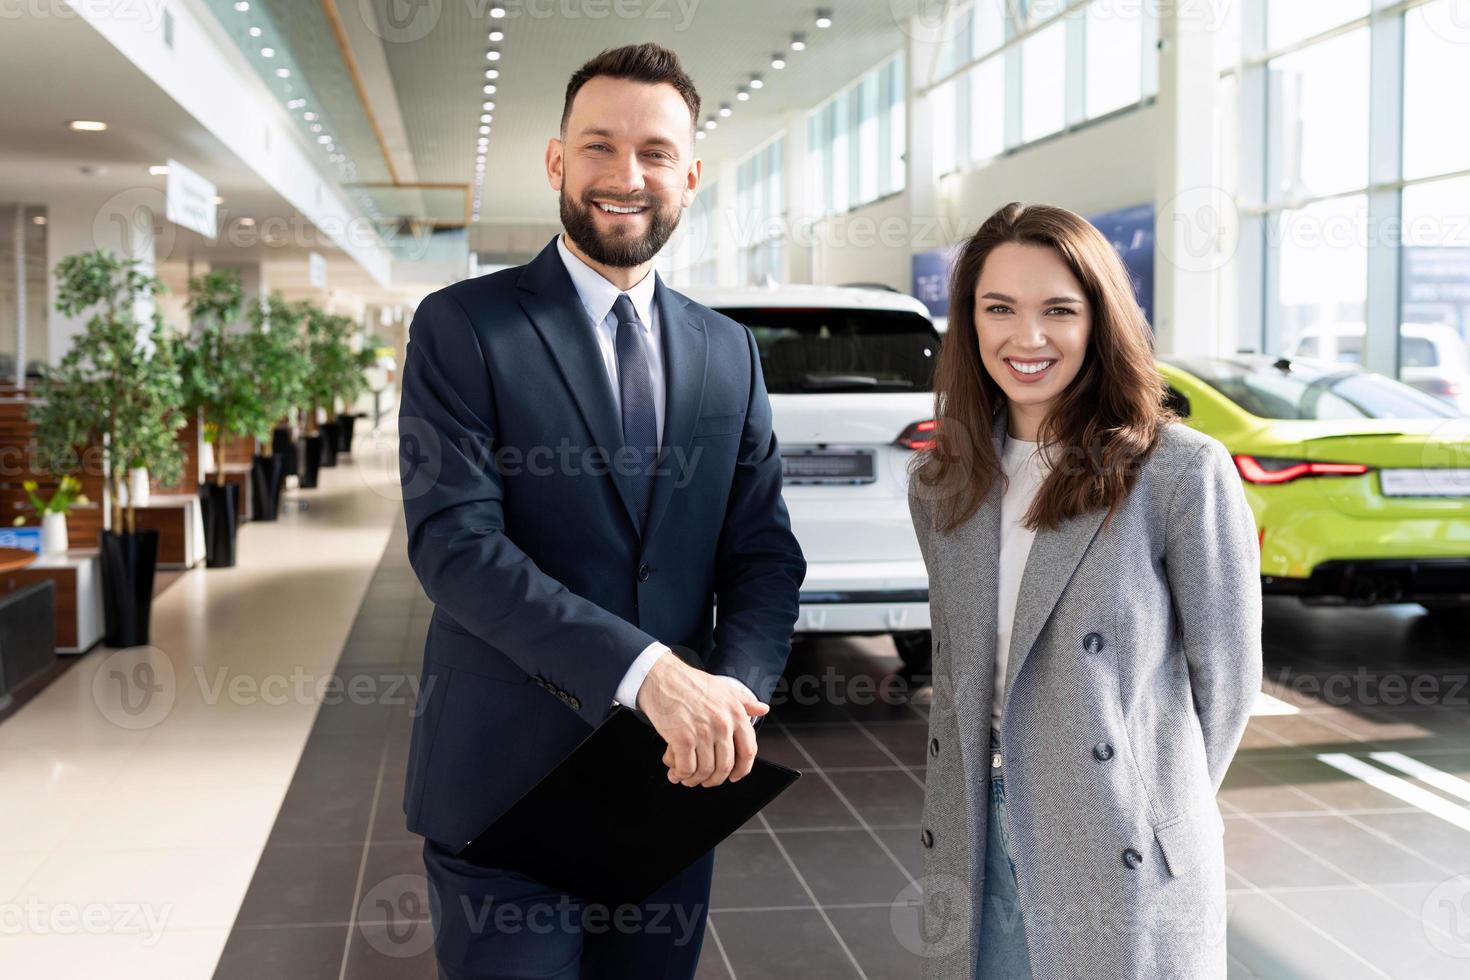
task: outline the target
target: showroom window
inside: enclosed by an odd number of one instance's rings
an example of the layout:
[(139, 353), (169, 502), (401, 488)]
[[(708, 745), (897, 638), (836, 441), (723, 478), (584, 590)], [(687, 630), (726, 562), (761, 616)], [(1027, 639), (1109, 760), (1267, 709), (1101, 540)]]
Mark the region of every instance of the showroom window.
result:
[(903, 58), (896, 54), (811, 111), (807, 121), (808, 145), (806, 168), (808, 186), (824, 189), (820, 211), (824, 214), (842, 213), (903, 189), (905, 182), (906, 119)]
[(936, 142), (936, 167), (940, 175), (980, 164), (1005, 152), (1136, 105), (1157, 93), (1156, 10), (1152, 5), (1099, 0), (978, 0), (954, 12), (937, 55), (934, 87), (927, 89)]
[(1240, 14), (1239, 51), (1223, 61), (1222, 88), (1238, 93), (1237, 145), (1262, 147), (1259, 159), (1248, 152), (1223, 157), (1239, 161), (1241, 240), (1239, 279), (1240, 338), (1245, 347), (1366, 367), (1410, 384), (1463, 411), (1470, 411), (1470, 180), (1470, 131), (1432, 108), (1446, 93), (1470, 90), (1470, 30), (1460, 0), (1410, 0), (1373, 12), (1369, 0), (1303, 4), (1290, 0), (1248, 0)]
[(685, 212), (673, 236), (655, 260), (660, 273), (673, 285), (712, 284), (717, 283), (718, 257), (718, 187), (715, 182), (701, 184), (693, 202)]
[(733, 229), (738, 245), (739, 281), (748, 284), (762, 284), (769, 279), (778, 281), (783, 278), (782, 259), (784, 196), (782, 177), (784, 138), (778, 138), (737, 165), (737, 206), (736, 225)]

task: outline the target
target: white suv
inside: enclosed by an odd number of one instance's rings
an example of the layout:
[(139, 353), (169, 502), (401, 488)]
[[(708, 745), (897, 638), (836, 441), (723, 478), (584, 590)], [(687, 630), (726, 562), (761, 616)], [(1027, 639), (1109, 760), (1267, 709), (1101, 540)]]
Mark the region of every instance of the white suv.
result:
[(688, 296), (748, 326), (757, 340), (783, 462), (784, 496), (808, 569), (801, 593), (796, 634), (891, 634), (910, 679), (924, 680), (929, 672), (930, 636), (927, 575), (908, 514), (906, 466), (933, 431), (931, 377), (941, 341), (923, 303), (911, 297), (881, 288), (785, 285), (766, 287), (688, 287)]

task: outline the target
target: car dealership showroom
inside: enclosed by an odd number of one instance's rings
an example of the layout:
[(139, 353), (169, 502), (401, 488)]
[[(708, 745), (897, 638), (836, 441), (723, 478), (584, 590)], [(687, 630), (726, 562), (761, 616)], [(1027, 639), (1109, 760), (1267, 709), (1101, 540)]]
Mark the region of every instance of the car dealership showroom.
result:
[(630, 980), (1341, 980), (1470, 976), (1470, 0), (0, 0), (0, 979), (626, 978)]

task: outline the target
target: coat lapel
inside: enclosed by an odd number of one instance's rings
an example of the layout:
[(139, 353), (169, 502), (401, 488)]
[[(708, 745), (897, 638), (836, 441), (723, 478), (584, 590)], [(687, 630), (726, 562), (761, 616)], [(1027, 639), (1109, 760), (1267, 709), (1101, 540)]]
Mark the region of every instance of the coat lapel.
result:
[(687, 480), (694, 461), (688, 458), (693, 428), (701, 407), (706, 378), (708, 338), (703, 323), (686, 309), (688, 301), (666, 287), (661, 278), (656, 278), (654, 300), (658, 312), (663, 353), (666, 390), (664, 426), (645, 539), (649, 539), (658, 529), (676, 483)]
[[(1054, 608), (1106, 515), (1106, 509), (1099, 508), (1064, 521), (1056, 529), (1038, 528), (1024, 566), (1013, 623), (1006, 668), (1005, 689), (1007, 701), (1015, 679)], [(997, 435), (1003, 437), (1005, 409)]]
[[(613, 455), (623, 444), (621, 421), (598, 343), (570, 276), (562, 263), (554, 238), (521, 273), (517, 286), (522, 290), (520, 303), (554, 359), (596, 446), (600, 447), (610, 462)], [(615, 467), (609, 466), (609, 472), (632, 526), (638, 528), (631, 489)]]

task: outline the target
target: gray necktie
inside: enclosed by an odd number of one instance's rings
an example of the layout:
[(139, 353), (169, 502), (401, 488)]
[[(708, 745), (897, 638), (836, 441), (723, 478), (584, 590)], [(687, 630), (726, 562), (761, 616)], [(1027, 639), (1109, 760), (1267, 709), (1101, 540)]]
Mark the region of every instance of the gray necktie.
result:
[(620, 294), (612, 307), (618, 323), (615, 343), (618, 368), (621, 415), (624, 446), (637, 450), (636, 471), (622, 471), (634, 493), (634, 504), (641, 532), (646, 522), (653, 484), (653, 472), (658, 442), (652, 375), (645, 347), (639, 335), (642, 327), (631, 299), (625, 294)]

